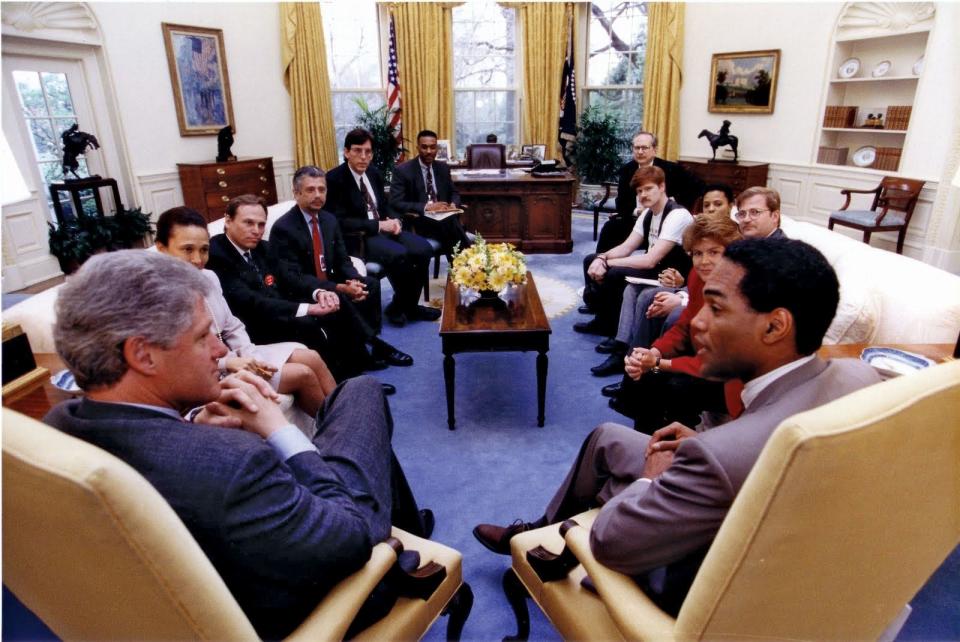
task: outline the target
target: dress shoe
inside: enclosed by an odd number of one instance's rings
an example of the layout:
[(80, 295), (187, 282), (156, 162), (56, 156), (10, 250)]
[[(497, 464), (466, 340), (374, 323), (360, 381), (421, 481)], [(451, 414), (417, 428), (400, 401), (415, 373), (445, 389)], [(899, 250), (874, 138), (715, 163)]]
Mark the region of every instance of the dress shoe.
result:
[(421, 509), (419, 512), (422, 529), (420, 536), (425, 539), (429, 539), (434, 531), (435, 523), (435, 516), (431, 509)]
[(370, 357), (364, 364), (360, 369), (364, 372), (379, 371), (387, 368), (388, 364), (382, 359), (374, 357)]
[(594, 312), (592, 308), (588, 305), (584, 304), (584, 305), (579, 306), (577, 310), (579, 314), (593, 314)]
[(579, 333), (601, 335), (606, 334), (601, 328), (599, 323), (595, 318), (589, 321), (575, 323), (573, 326), (574, 331)]
[(504, 527), (488, 524), (477, 525), (473, 530), (474, 537), (485, 547), (495, 553), (503, 555), (510, 555), (510, 539), (517, 534), (545, 526), (546, 519), (542, 519), (537, 522), (529, 523), (517, 520), (508, 526)]
[(619, 395), (622, 389), (622, 382), (617, 382), (615, 383), (609, 384), (602, 387), (601, 393), (604, 397), (615, 398)]
[(624, 354), (609, 354), (605, 361), (599, 365), (591, 368), (591, 373), (595, 376), (601, 377), (616, 374), (624, 374)]
[(602, 354), (611, 354), (615, 353), (625, 355), (628, 347), (626, 344), (611, 337), (606, 339), (595, 347), (595, 351)]
[(392, 366), (407, 367), (413, 365), (413, 358), (409, 355), (382, 341), (373, 347), (372, 355), (375, 360), (381, 360)]
[(441, 310), (434, 308), (421, 305), (418, 305), (406, 315), (409, 320), (431, 321), (435, 321), (441, 317)]
[(404, 327), (407, 322), (407, 317), (403, 312), (395, 310), (390, 306), (387, 307), (384, 311), (384, 316), (391, 325), (398, 327)]
[(381, 383), (382, 392), (386, 396), (392, 395), (396, 393), (396, 387), (389, 383)]
[(633, 418), (633, 413), (619, 397), (615, 397), (608, 400), (608, 406), (615, 411), (622, 415), (629, 418)]

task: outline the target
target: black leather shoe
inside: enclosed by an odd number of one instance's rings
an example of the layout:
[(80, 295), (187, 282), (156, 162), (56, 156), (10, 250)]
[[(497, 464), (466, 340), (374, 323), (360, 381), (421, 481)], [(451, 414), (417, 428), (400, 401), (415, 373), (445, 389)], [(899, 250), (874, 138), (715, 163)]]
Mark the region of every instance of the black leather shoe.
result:
[(362, 371), (366, 372), (377, 371), (385, 369), (389, 366), (384, 360), (372, 356), (362, 368)]
[(633, 418), (633, 414), (631, 412), (626, 406), (622, 400), (619, 397), (609, 398), (608, 406), (615, 411), (629, 418)]
[(606, 339), (595, 347), (595, 351), (602, 354), (618, 354), (625, 355), (628, 346), (626, 344), (611, 337)]
[(419, 512), (422, 529), (421, 537), (425, 539), (429, 539), (434, 531), (435, 523), (435, 516), (431, 509), (421, 509)]
[(613, 398), (617, 397), (620, 393), (622, 389), (622, 382), (617, 382), (603, 386), (601, 390), (601, 394), (605, 397)]
[(579, 306), (577, 310), (579, 314), (593, 314), (594, 312), (590, 306), (585, 304), (580, 306)]
[(441, 310), (435, 308), (419, 305), (412, 309), (407, 316), (408, 320), (431, 321), (435, 321), (441, 317)]
[(491, 524), (479, 524), (473, 530), (474, 537), (484, 546), (495, 553), (503, 555), (510, 555), (510, 539), (517, 534), (540, 527), (539, 523), (528, 523), (517, 520), (508, 526), (502, 527)]
[(372, 351), (372, 355), (374, 359), (383, 361), (392, 366), (407, 367), (413, 365), (413, 358), (407, 354), (386, 343), (383, 343), (374, 347)]
[(396, 387), (389, 383), (381, 383), (382, 392), (386, 396), (392, 395), (396, 393)]
[(606, 334), (600, 327), (599, 322), (595, 319), (584, 322), (574, 323), (573, 328), (575, 332), (587, 334), (601, 335)]
[(620, 354), (611, 354), (604, 362), (597, 366), (591, 368), (591, 373), (595, 376), (601, 377), (616, 374), (624, 374), (624, 356)]
[(402, 327), (406, 325), (407, 321), (407, 316), (402, 312), (397, 311), (388, 306), (384, 312), (384, 316), (391, 325), (398, 327)]

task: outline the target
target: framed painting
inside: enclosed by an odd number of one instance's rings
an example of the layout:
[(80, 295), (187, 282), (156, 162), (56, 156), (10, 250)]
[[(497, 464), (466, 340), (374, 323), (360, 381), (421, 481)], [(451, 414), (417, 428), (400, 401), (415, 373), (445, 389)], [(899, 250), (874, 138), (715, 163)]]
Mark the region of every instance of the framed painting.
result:
[(225, 126), (231, 125), (236, 129), (233, 113), (222, 30), (166, 23), (162, 23), (164, 40), (175, 101), (179, 127), (181, 136), (206, 135), (215, 135)]
[(708, 110), (713, 113), (757, 113), (768, 114), (773, 113), (778, 79), (780, 49), (771, 50), (713, 54), (711, 67)]
[(529, 158), (536, 161), (543, 161), (546, 150), (546, 145), (542, 144), (531, 144), (527, 145), (522, 145), (521, 150), (521, 158)]
[(437, 151), (436, 160), (447, 162), (451, 161), (450, 148), (450, 142), (446, 139), (437, 140)]

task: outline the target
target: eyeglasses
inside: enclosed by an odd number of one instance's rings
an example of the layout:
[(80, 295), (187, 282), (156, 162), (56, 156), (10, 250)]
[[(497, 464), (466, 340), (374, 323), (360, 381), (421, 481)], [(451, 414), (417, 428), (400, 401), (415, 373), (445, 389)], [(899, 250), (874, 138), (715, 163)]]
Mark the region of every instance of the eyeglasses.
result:
[(638, 146), (633, 146), (633, 149), (637, 151), (641, 151), (645, 152), (654, 149), (654, 147), (645, 145), (640, 145)]
[(738, 220), (754, 219), (760, 216), (762, 213), (772, 211), (769, 209), (750, 209), (748, 210), (738, 210), (734, 216)]

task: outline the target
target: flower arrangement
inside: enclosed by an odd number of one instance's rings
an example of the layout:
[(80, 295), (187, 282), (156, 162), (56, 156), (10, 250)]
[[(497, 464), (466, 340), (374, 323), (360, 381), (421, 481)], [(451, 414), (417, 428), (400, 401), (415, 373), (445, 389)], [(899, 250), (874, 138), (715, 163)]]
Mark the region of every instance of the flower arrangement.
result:
[(471, 247), (455, 252), (451, 271), (452, 281), (461, 287), (478, 291), (490, 291), (499, 292), (512, 284), (520, 285), (526, 282), (526, 268), (524, 255), (516, 250), (513, 245), (505, 243), (489, 244), (478, 234), (475, 242)]

